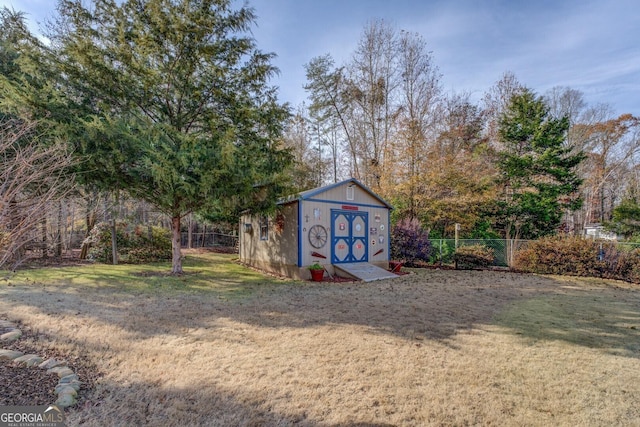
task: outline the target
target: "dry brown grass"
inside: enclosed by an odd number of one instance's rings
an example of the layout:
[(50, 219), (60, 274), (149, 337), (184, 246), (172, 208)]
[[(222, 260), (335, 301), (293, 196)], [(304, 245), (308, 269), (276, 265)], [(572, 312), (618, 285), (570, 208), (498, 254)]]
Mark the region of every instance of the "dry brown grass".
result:
[[(57, 338), (56, 345), (69, 352), (88, 353), (105, 374), (83, 407), (72, 409), (68, 416), (70, 423), (91, 426), (124, 425), (307, 425), (311, 426), (392, 425), (640, 425), (640, 289), (623, 283), (589, 279), (545, 277), (498, 272), (423, 270), (391, 281), (339, 284), (265, 281), (265, 285), (228, 297), (216, 283), (216, 291), (165, 289), (149, 292), (114, 286), (88, 286), (70, 283), (0, 285), (0, 314)], [(207, 271), (202, 262), (197, 269)]]

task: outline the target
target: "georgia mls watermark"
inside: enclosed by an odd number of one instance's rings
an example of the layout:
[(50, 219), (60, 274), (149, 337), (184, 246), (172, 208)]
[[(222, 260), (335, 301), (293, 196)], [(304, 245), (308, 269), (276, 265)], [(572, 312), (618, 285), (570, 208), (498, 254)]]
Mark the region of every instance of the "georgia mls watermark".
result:
[(43, 406), (0, 406), (0, 427), (66, 427), (65, 414), (61, 409), (54, 405), (45, 405)]

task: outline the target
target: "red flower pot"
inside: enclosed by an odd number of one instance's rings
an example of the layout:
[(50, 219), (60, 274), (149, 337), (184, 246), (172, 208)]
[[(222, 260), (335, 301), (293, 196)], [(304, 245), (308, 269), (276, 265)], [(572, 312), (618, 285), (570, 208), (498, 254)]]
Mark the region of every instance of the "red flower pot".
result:
[(313, 281), (322, 281), (323, 279), (324, 274), (324, 270), (316, 269), (312, 269), (314, 270), (310, 270), (311, 276)]

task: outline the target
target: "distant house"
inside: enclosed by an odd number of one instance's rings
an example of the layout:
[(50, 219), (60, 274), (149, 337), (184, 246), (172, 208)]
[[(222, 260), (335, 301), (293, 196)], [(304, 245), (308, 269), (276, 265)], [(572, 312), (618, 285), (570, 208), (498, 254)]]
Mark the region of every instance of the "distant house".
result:
[(603, 226), (597, 222), (593, 224), (588, 224), (584, 226), (584, 230), (585, 236), (594, 239), (610, 240), (614, 241), (619, 239), (616, 233), (605, 230)]
[(352, 178), (338, 183), (305, 191), (294, 197), (281, 201), (279, 212), (273, 216), (244, 214), (240, 220), (240, 261), (256, 268), (299, 279), (309, 279), (310, 273), (306, 267), (315, 262), (322, 263), (330, 274), (336, 274), (336, 267), (357, 263), (369, 263), (384, 269), (388, 268), (389, 254), (390, 205), (372, 191), (357, 180)]

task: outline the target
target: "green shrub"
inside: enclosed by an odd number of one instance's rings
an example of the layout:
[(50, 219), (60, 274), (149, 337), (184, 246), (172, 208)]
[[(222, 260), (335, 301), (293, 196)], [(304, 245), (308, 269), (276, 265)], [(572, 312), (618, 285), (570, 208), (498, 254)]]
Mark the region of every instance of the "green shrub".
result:
[(165, 228), (155, 227), (151, 227), (151, 237), (141, 226), (137, 226), (134, 232), (133, 237), (130, 242), (130, 247), (127, 256), (127, 262), (136, 264), (143, 263), (164, 261), (172, 259), (171, 246), (171, 232)]
[(457, 268), (469, 268), (488, 267), (494, 263), (495, 256), (493, 248), (491, 248), (477, 244), (475, 245), (471, 245), (458, 247), (454, 255), (454, 259)]
[[(111, 225), (106, 222), (101, 222), (96, 224), (90, 232), (84, 243), (89, 244), (90, 248), (88, 258), (99, 262), (110, 263), (112, 262), (112, 252), (111, 229)], [(116, 224), (116, 241), (119, 252), (127, 245), (124, 244), (128, 241), (126, 234), (126, 224), (121, 222)]]
[[(127, 232), (127, 225), (119, 222), (116, 226), (116, 237), (119, 260), (124, 263), (131, 263), (136, 264), (161, 261), (171, 259), (171, 240), (170, 231), (159, 227), (152, 227), (150, 236), (147, 227), (136, 226), (133, 232)], [(111, 225), (105, 222), (96, 224), (85, 241), (90, 244), (89, 258), (101, 262), (112, 263)]]
[(455, 253), (455, 246), (453, 240), (436, 239), (431, 241), (432, 247), (432, 253), (429, 259), (429, 263), (433, 264), (440, 263), (445, 264), (449, 264), (453, 262)]

